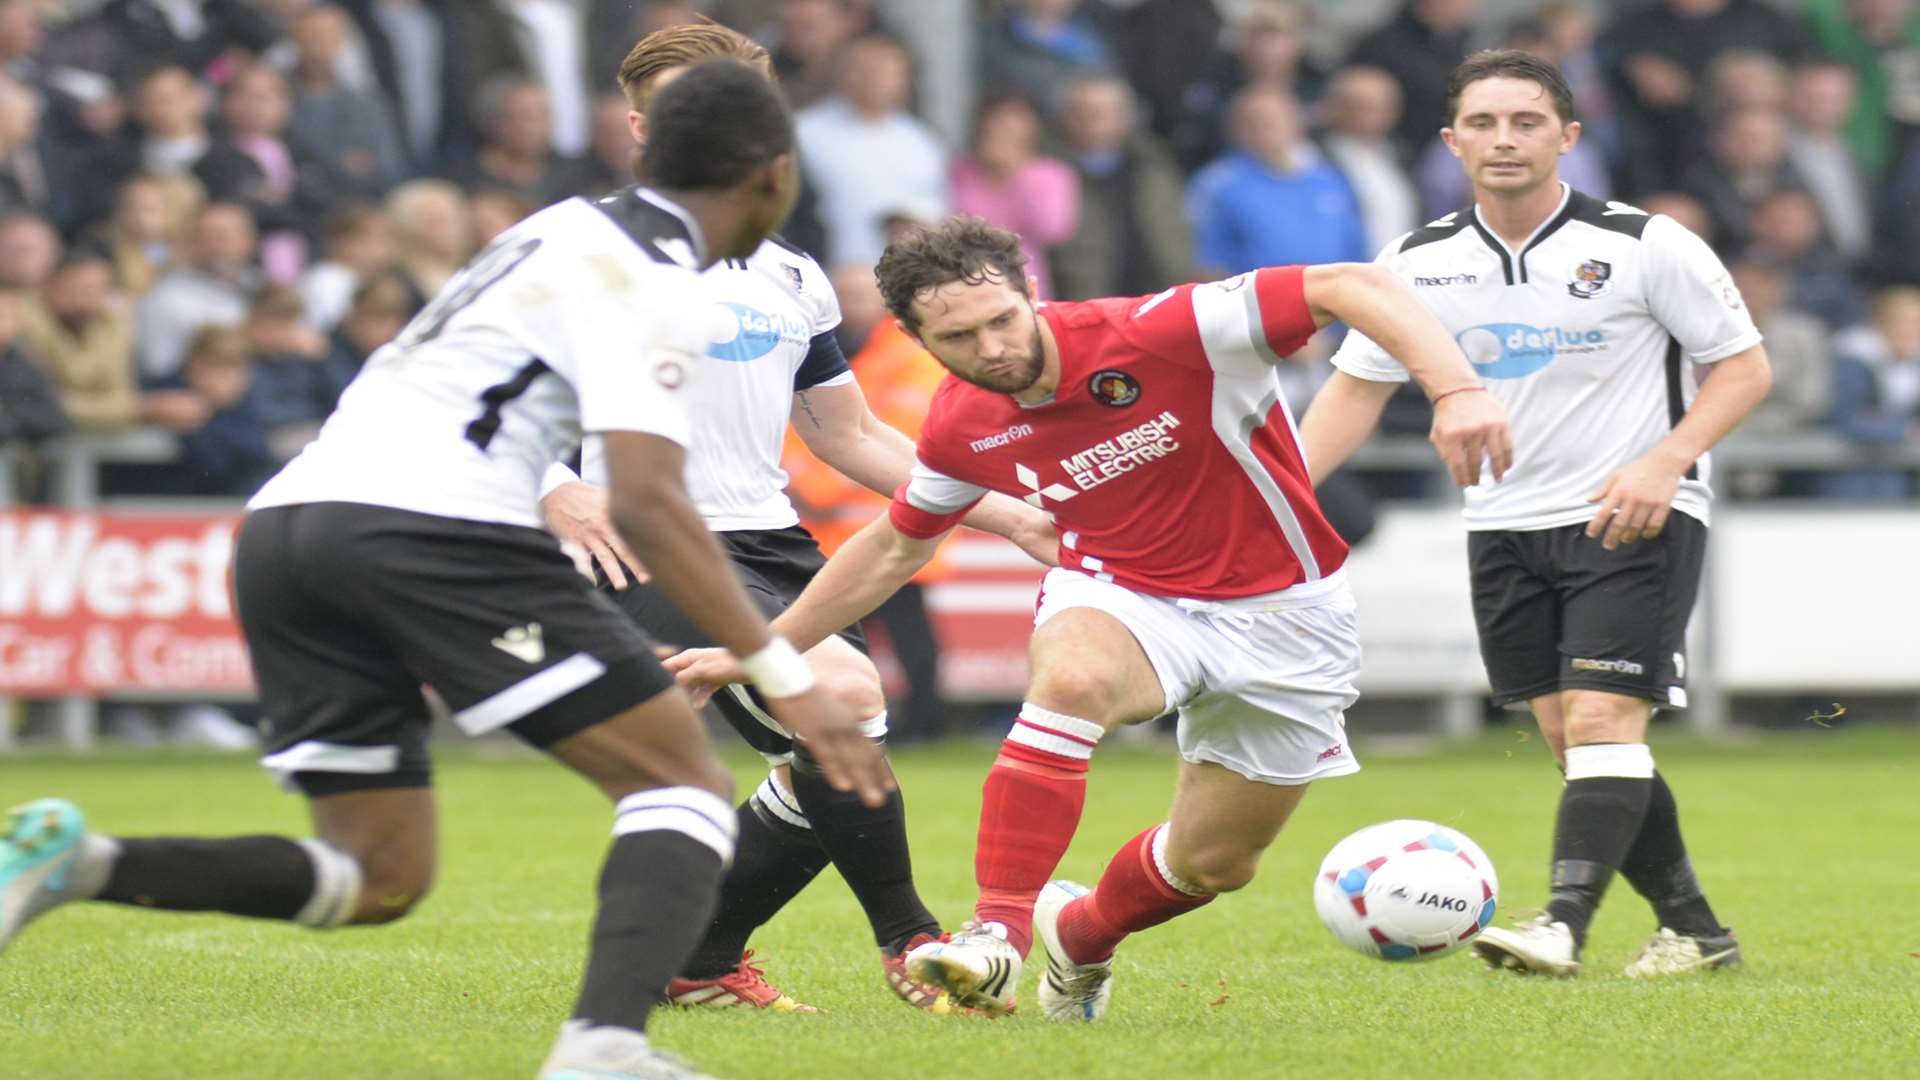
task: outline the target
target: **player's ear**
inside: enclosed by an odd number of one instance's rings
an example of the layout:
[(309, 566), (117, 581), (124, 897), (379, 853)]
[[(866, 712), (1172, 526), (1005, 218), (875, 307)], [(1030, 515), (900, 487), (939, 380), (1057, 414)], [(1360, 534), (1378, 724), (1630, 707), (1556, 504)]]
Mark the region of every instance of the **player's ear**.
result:
[(1456, 158), (1460, 157), (1460, 151), (1456, 143), (1454, 130), (1450, 125), (1440, 130), (1441, 138), (1449, 150)]
[(1038, 291), (1038, 281), (1036, 275), (1028, 274), (1025, 279), (1025, 286), (1028, 299), (1031, 301), (1039, 300)]
[(778, 156), (769, 163), (769, 179), (776, 190), (784, 192), (797, 186), (799, 182), (797, 160), (794, 154), (790, 152)]
[(1562, 144), (1559, 152), (1563, 155), (1571, 151), (1577, 144), (1583, 129), (1579, 121), (1568, 121), (1564, 126)]
[(630, 134), (637, 146), (642, 148), (646, 145), (648, 128), (646, 115), (642, 112), (637, 110), (630, 110), (627, 118)]

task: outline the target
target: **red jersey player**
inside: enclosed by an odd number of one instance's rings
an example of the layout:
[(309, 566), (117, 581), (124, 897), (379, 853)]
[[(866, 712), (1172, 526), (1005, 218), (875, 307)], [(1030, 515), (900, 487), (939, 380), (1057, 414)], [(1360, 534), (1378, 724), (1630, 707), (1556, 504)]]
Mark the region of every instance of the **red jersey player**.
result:
[[(1358, 769), (1342, 728), (1360, 658), (1351, 597), (1341, 571), (1347, 548), (1320, 513), (1273, 365), (1331, 320), (1348, 322), (1403, 360), (1435, 402), (1434, 441), (1458, 483), (1474, 483), (1485, 455), (1498, 478), (1512, 458), (1505, 417), (1449, 335), (1396, 277), (1364, 264), (1274, 268), (1140, 298), (1034, 305), (1014, 234), (964, 217), (896, 239), (876, 269), (891, 311), (954, 375), (937, 391), (918, 445), (918, 465), (888, 512), (844, 545), (774, 628), (802, 648), (865, 615), (908, 579), (967, 510), (990, 490), (1013, 494), (1052, 513), (1060, 533), (1060, 565), (1044, 578), (1032, 641), (1030, 692), (986, 782), (975, 863), (980, 897), (966, 930), (908, 955), (914, 978), (945, 986), (962, 1005), (1005, 1012), (1036, 931), (1051, 958), (1038, 997), (1050, 1019), (1092, 1020), (1104, 1012), (1111, 989), (1111, 956), (1120, 939), (1242, 887), (1312, 780)], [(1182, 772), (1167, 821), (1141, 833), (1116, 853), (1095, 889), (1048, 880), (1078, 826), (1090, 757), (1106, 731), (1177, 710)], [(723, 650), (696, 650), (667, 661), (685, 683), (706, 689), (740, 677)]]

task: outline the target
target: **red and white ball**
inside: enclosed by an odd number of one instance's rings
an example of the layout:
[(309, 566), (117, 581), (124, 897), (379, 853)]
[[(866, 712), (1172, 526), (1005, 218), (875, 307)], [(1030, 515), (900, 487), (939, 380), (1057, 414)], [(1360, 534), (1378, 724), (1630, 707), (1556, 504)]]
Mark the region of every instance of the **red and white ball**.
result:
[(1456, 830), (1429, 821), (1406, 819), (1381, 823), (1359, 830), (1335, 845), (1322, 864), (1314, 884), (1315, 907), (1321, 919), (1339, 941), (1362, 954), (1389, 960), (1416, 960), (1442, 956), (1467, 944), (1493, 919), (1497, 907), (1498, 879), (1491, 861), (1476, 843)]

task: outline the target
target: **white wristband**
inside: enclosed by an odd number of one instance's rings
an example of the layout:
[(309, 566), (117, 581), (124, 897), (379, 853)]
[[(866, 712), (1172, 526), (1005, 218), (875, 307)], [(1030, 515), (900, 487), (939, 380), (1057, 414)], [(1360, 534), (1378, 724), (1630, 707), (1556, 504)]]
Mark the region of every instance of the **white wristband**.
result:
[(792, 697), (813, 689), (816, 679), (811, 668), (792, 644), (782, 637), (775, 636), (762, 649), (740, 661), (741, 668), (763, 695), (772, 698)]

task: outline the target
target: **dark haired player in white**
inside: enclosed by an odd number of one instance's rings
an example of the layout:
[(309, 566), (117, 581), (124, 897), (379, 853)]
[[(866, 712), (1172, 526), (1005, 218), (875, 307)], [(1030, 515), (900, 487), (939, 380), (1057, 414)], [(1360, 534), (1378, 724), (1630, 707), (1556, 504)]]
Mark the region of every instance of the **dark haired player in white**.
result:
[[(948, 941), (924, 943), (906, 957), (913, 977), (945, 987), (960, 1004), (999, 1014), (1010, 1009), (1024, 959), (1036, 937), (1050, 957), (1038, 1004), (1055, 1021), (1094, 1021), (1107, 1009), (1115, 949), (1127, 935), (1172, 919), (1246, 884), (1311, 782), (1359, 768), (1342, 729), (1360, 656), (1352, 600), (1343, 572), (1347, 547), (1319, 512), (1275, 366), (1335, 318), (1392, 340), (1436, 402), (1433, 438), (1460, 484), (1473, 483), (1489, 455), (1497, 476), (1510, 458), (1504, 412), (1481, 392), (1461, 350), (1394, 276), (1367, 264), (1276, 267), (1138, 297), (1035, 305), (1017, 235), (970, 217), (894, 239), (876, 270), (890, 312), (950, 371), (928, 410), (911, 479), (896, 493), (890, 510), (844, 545), (775, 625), (809, 645), (871, 610), (921, 568), (964, 514), (993, 490), (1051, 512), (1060, 531), (1059, 566), (1045, 576), (1034, 622), (1029, 694), (985, 782), (974, 863), (979, 892), (971, 921)], [(1115, 854), (1095, 889), (1048, 880), (1078, 827), (1094, 752), (1107, 731), (1177, 711), (1180, 778), (1166, 821), (1142, 831)], [(698, 650), (668, 661), (684, 682), (710, 687), (742, 674), (722, 650)]]
[[(1508, 406), (1519, 451), (1504, 483), (1466, 491), (1473, 599), (1481, 646), (1497, 704), (1530, 707), (1567, 776), (1554, 837), (1551, 896), (1545, 915), (1512, 929), (1488, 927), (1474, 945), (1490, 963), (1520, 971), (1573, 975), (1593, 912), (1616, 871), (1651, 902), (1661, 926), (1626, 969), (1638, 978), (1737, 964), (1739, 947), (1706, 902), (1686, 855), (1673, 794), (1656, 769), (1645, 739), (1654, 708), (1685, 708), (1685, 631), (1698, 587), (1711, 497), (1707, 451), (1763, 398), (1771, 382), (1766, 354), (1732, 279), (1708, 246), (1670, 218), (1574, 192), (1558, 178), (1558, 160), (1580, 137), (1569, 88), (1554, 65), (1520, 51), (1475, 54), (1451, 75), (1445, 139), (1471, 180), (1476, 203), (1395, 240), (1379, 258), (1435, 312), (1474, 362), (1486, 391)], [(1335, 470), (1367, 436), (1406, 370), (1389, 350), (1355, 332), (1335, 355), (1335, 372), (1302, 420), (1302, 439), (1316, 481)]]
[(266, 764), (310, 799), (315, 838), (111, 838), (86, 832), (78, 809), (54, 799), (21, 808), (0, 844), (0, 944), (52, 905), (82, 898), (175, 911), (219, 911), (322, 928), (391, 922), (414, 908), (432, 883), (437, 838), (421, 684), (433, 686), (468, 735), (507, 729), (595, 783), (618, 806), (580, 999), (541, 1075), (553, 1080), (639, 1080), (697, 1075), (647, 1045), (647, 1016), (705, 927), (735, 837), (729, 775), (711, 753), (698, 718), (634, 626), (580, 576), (542, 525), (535, 501), (542, 473), (590, 431), (605, 439), (614, 520), (696, 624), (753, 657), (754, 681), (784, 723), (805, 736), (828, 777), (878, 805), (888, 784), (879, 755), (790, 645), (770, 634), (687, 497), (681, 480), (691, 421), (681, 400), (705, 341), (689, 313), (705, 309), (701, 267), (753, 251), (790, 210), (796, 187), (791, 121), (780, 95), (751, 68), (725, 61), (693, 68), (654, 102), (647, 166), (658, 185), (600, 205), (573, 199), (530, 216), (473, 259), (352, 384), (319, 437), (251, 501), (235, 554), (236, 596), (265, 710)]

